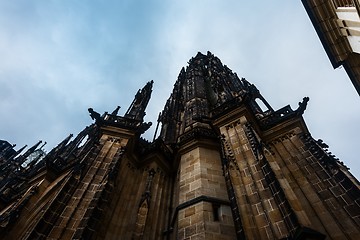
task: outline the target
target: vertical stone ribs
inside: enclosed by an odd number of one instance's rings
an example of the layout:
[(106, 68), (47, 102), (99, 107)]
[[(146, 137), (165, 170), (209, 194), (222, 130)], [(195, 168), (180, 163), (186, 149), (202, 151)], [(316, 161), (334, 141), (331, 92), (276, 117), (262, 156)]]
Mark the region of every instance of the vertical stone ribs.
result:
[[(237, 239), (242, 240), (246, 240), (245, 235), (241, 220), (240, 211), (237, 203), (236, 196), (231, 179), (229, 169), (229, 165), (230, 161), (236, 162), (235, 161), (234, 157), (231, 153), (231, 148), (225, 139), (225, 136), (221, 136), (221, 147), (222, 145), (221, 154), (222, 166), (223, 172), (225, 179), (226, 186), (230, 202), (230, 205), (233, 217), (236, 233)], [(228, 153), (230, 154), (225, 154)]]
[[(87, 162), (83, 161), (72, 169), (61, 185), (58, 193), (54, 197), (51, 202), (47, 204), (43, 214), (39, 215), (36, 223), (32, 230), (27, 233), (27, 237), (24, 239), (44, 239), (50, 234), (54, 234), (61, 235), (65, 229), (66, 223), (69, 219), (67, 215), (64, 213), (67, 207), (71, 206), (70, 201), (75, 193), (85, 173), (85, 168), (91, 165), (92, 161)], [(93, 146), (91, 150), (90, 149), (87, 156), (87, 160), (95, 158), (98, 154), (100, 150), (99, 146), (97, 147)]]
[(114, 188), (115, 179), (116, 179), (120, 165), (122, 157), (125, 152), (124, 148), (120, 147), (117, 151), (112, 162), (110, 164), (108, 171), (105, 175), (105, 177), (96, 192), (89, 205), (74, 235), (73, 239), (91, 239), (99, 225), (103, 215), (105, 207), (108, 207), (111, 199), (111, 194)]
[[(162, 124), (161, 137), (165, 143), (175, 143), (178, 137), (185, 132), (187, 128), (193, 124), (224, 114), (230, 109), (236, 108), (242, 103), (246, 103), (254, 114), (259, 117), (265, 117), (274, 111), (262, 96), (256, 87), (243, 78), (240, 79), (235, 73), (220, 61), (220, 59), (209, 52), (205, 55), (199, 52), (196, 56), (190, 59), (189, 65), (186, 69), (182, 69), (174, 86), (174, 89), (163, 110), (159, 119)], [(267, 109), (261, 109), (256, 100), (263, 102)]]
[(170, 96), (166, 103), (165, 107), (160, 116), (158, 120), (162, 122), (161, 136), (165, 143), (175, 143), (176, 139), (179, 134), (181, 122), (181, 116), (184, 110), (183, 100), (184, 98), (183, 91), (183, 87), (185, 76), (185, 70), (186, 69), (182, 68), (178, 77), (178, 80), (175, 82), (173, 91)]
[(152, 169), (148, 171), (148, 175), (144, 192), (141, 197), (140, 202), (139, 208), (137, 213), (137, 217), (135, 225), (135, 229), (132, 240), (133, 239), (142, 239), (144, 235), (144, 231), (146, 222), (147, 219), (150, 206), (151, 194), (151, 189), (153, 180), (155, 173), (155, 171), (156, 170)]
[(295, 233), (300, 227), (298, 220), (288, 201), (282, 188), (277, 178), (265, 156), (263, 153), (262, 146), (258, 140), (256, 136), (254, 131), (249, 123), (246, 123), (243, 127), (246, 134), (249, 140), (252, 149), (257, 161), (261, 164), (261, 168), (263, 173), (265, 177), (265, 180), (268, 185), (275, 200), (279, 208), (288, 230), (291, 236), (294, 237)]
[[(316, 140), (312, 138), (310, 134), (303, 134), (300, 138), (303, 142), (305, 146), (317, 160), (323, 168), (316, 171), (317, 177), (318, 175), (322, 182), (326, 187), (332, 193), (333, 197), (337, 200), (340, 205), (352, 219), (359, 228), (360, 226), (360, 194), (359, 183), (352, 175), (348, 173), (348, 168), (333, 155), (327, 151), (328, 146), (321, 140)], [(329, 202), (328, 199), (324, 199), (325, 201)], [(334, 207), (334, 204), (329, 208)], [(336, 203), (335, 206), (339, 206)], [(321, 194), (319, 195), (324, 198)]]
[[(114, 143), (110, 141), (97, 146), (93, 146), (92, 150), (76, 165), (70, 171), (60, 187), (59, 191), (54, 197), (52, 201), (47, 205), (44, 213), (39, 219), (32, 231), (26, 236), (30, 239), (42, 239), (46, 237), (57, 238), (90, 239), (99, 225), (104, 209), (108, 205), (114, 185), (114, 181), (117, 175), (121, 157), (124, 155), (124, 149), (119, 146), (116, 150), (113, 146)], [(105, 154), (101, 158), (100, 150)], [(112, 157), (110, 160), (109, 156), (115, 150)]]
[(182, 112), (184, 111), (183, 100), (184, 97), (182, 89), (183, 87), (183, 80), (185, 77), (185, 70), (186, 69), (182, 68), (179, 75), (178, 80), (175, 82), (173, 91), (170, 96), (170, 97), (166, 102), (164, 109), (159, 116), (159, 120), (162, 124), (161, 132), (160, 134), (165, 143), (173, 143), (176, 141), (176, 137), (179, 135), (180, 127), (181, 122), (180, 121)]
[(79, 179), (77, 175), (79, 173), (74, 173), (69, 175), (69, 176), (65, 181), (63, 186), (61, 190), (48, 206), (44, 213), (41, 217), (39, 221), (29, 234), (25, 239), (45, 239), (56, 224), (57, 221), (61, 220), (60, 216), (63, 211), (68, 204), (72, 194), (75, 192), (78, 182), (79, 184)]

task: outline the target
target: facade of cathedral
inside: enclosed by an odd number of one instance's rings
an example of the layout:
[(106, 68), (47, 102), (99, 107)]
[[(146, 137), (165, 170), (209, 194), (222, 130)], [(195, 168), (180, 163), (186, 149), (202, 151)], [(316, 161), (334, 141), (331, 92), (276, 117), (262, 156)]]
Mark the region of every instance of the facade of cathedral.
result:
[(40, 142), (23, 154), (5, 141), (0, 142), (0, 239), (9, 239), (225, 239), (358, 239), (360, 235), (360, 198), (359, 183), (349, 172), (346, 166), (327, 151), (328, 146), (320, 140), (313, 139), (302, 117), (309, 98), (304, 98), (295, 111), (289, 105), (274, 111), (254, 85), (236, 75), (215, 56), (209, 52), (205, 55), (200, 53), (189, 61), (189, 67), (182, 69), (164, 109), (159, 116), (156, 130), (160, 126), (159, 137), (150, 142), (140, 137), (152, 124), (144, 122), (145, 110), (151, 95), (153, 82), (148, 82), (138, 93), (124, 116), (118, 116), (119, 106), (111, 113), (100, 114), (90, 108), (89, 112), (94, 121), (74, 138), (70, 135), (46, 155), (39, 154)]

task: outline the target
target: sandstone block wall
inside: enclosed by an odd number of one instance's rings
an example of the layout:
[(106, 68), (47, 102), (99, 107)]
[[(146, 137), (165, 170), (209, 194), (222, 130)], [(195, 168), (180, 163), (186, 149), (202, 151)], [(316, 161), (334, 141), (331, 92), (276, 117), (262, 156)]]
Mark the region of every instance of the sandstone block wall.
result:
[(245, 117), (240, 119), (220, 128), (221, 133), (224, 135), (231, 148), (229, 153), (234, 155), (234, 160), (230, 162), (230, 175), (236, 195), (241, 218), (246, 237), (250, 239), (268, 239), (281, 238), (287, 236), (289, 232), (282, 216), (280, 210), (270, 189), (269, 183), (265, 179), (265, 175), (262, 169), (264, 164), (256, 159), (247, 136), (244, 130), (244, 125), (247, 121)]
[(235, 239), (235, 231), (231, 211), (228, 202), (228, 197), (222, 170), (219, 151), (212, 149), (201, 147), (197, 147), (181, 156), (180, 164), (179, 191), (179, 204), (186, 204), (197, 199), (202, 199), (179, 210), (178, 217), (178, 239)]
[(317, 230), (333, 239), (357, 239), (360, 234), (360, 224), (359, 220), (360, 214), (360, 205), (359, 186), (353, 185), (341, 170), (334, 172), (326, 168), (326, 164), (321, 163), (304, 143), (300, 136), (299, 130), (295, 129), (293, 134), (289, 134), (271, 142), (271, 146), (272, 154), (268, 155), (268, 160), (277, 164), (278, 168), (278, 175), (283, 179), (282, 186), (288, 193), (288, 197), (302, 224)]

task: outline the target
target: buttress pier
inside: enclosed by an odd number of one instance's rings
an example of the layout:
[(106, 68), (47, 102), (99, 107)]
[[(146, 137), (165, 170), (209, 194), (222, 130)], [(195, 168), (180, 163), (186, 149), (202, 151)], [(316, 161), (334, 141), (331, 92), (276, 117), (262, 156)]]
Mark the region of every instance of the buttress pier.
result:
[[(149, 82), (136, 93), (134, 100), (124, 115), (120, 116), (118, 107), (110, 113), (101, 114), (89, 107), (89, 113), (94, 122), (75, 137), (71, 135), (66, 138), (47, 154), (35, 159), (28, 159), (29, 153), (23, 154), (8, 143), (0, 141), (0, 239), (11, 239), (206, 239), (357, 239), (360, 235), (360, 198), (359, 183), (344, 164), (328, 151), (328, 146), (321, 140), (315, 140), (311, 135), (302, 117), (309, 99), (305, 97), (294, 111), (289, 105), (277, 110), (273, 109), (255, 86), (234, 73), (209, 51), (206, 55), (199, 53), (189, 61), (189, 65), (181, 70), (173, 90), (158, 119), (159, 136), (150, 142), (140, 137), (152, 124), (144, 121), (145, 111), (151, 96), (153, 81)], [(36, 151), (40, 142), (30, 150)]]

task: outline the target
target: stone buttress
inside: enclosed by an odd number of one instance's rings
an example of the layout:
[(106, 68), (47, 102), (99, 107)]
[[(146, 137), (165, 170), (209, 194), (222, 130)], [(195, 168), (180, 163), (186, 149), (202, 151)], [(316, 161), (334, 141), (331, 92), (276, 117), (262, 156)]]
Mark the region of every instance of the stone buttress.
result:
[(94, 122), (75, 137), (70, 135), (47, 154), (41, 151), (40, 141), (23, 154), (6, 141), (0, 141), (0, 239), (189, 239), (357, 239), (360, 234), (360, 199), (359, 182), (352, 176), (347, 167), (328, 151), (328, 146), (321, 140), (315, 140), (311, 135), (302, 117), (309, 99), (305, 97), (294, 111), (289, 105), (275, 111), (255, 86), (234, 73), (209, 51), (206, 55), (199, 53), (189, 61), (189, 65), (182, 69), (163, 110), (160, 114), (156, 129), (160, 129), (159, 136), (150, 142), (140, 137), (152, 124), (144, 121), (145, 111), (151, 96), (153, 81), (149, 82), (137, 92), (133, 101), (123, 116), (118, 115), (120, 106), (110, 113), (100, 114), (89, 107), (89, 112)]

